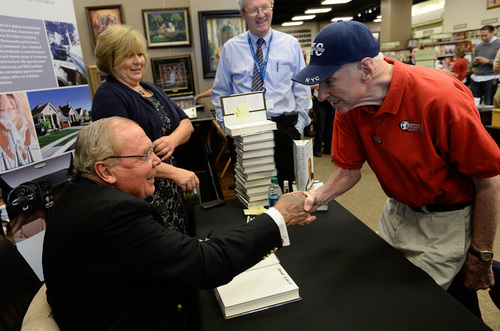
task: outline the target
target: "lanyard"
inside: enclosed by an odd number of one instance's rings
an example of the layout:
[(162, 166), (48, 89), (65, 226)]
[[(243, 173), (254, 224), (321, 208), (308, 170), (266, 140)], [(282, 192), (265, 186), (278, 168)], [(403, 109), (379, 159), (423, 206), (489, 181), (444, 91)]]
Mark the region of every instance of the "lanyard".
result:
[(254, 49), (253, 45), (251, 41), (250, 36), (248, 36), (248, 41), (254, 60), (255, 64), (257, 68), (258, 72), (264, 82), (265, 73), (268, 61), (269, 55), (270, 46), (272, 41), (273, 36), (271, 32), (271, 36), (268, 45), (265, 59), (263, 65), (263, 67), (261, 68)]

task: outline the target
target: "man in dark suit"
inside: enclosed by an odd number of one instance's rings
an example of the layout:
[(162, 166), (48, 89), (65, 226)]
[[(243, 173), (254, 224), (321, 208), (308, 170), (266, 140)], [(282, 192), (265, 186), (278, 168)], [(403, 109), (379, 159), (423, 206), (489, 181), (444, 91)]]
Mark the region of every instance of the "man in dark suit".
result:
[(49, 304), (61, 329), (82, 330), (185, 330), (193, 317), (189, 310), (191, 297), (185, 298), (186, 289), (211, 288), (227, 283), (235, 276), (288, 242), (287, 225), (310, 223), (315, 218), (302, 210), (305, 195), (301, 193), (284, 195), (275, 206), (254, 220), (225, 235), (203, 241), (164, 227), (160, 216), (152, 205), (143, 200), (154, 192), (155, 167), (162, 161), (154, 154), (152, 143), (141, 128), (134, 122), (125, 118), (113, 117), (97, 121), (80, 131), (77, 141), (73, 164), (75, 177), (63, 190), (49, 219), (43, 249), (43, 264)]

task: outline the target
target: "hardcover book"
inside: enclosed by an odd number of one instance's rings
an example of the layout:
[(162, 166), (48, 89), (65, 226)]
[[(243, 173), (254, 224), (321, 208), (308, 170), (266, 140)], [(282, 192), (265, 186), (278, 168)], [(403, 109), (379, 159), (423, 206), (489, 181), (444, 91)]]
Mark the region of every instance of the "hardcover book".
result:
[(232, 318), (297, 301), (301, 300), (299, 293), (299, 288), (281, 265), (276, 257), (266, 263), (267, 259), (235, 277), (232, 281), (225, 285), (215, 288), (215, 294), (223, 314), (226, 319)]

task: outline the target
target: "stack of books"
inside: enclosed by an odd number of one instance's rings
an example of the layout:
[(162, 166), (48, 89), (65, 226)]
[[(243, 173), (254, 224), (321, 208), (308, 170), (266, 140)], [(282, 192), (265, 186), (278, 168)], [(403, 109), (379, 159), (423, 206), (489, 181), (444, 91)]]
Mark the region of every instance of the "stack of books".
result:
[(236, 149), (235, 184), (236, 198), (247, 208), (251, 207), (268, 205), (267, 191), (273, 177), (277, 174), (274, 158), (274, 131), (276, 127), (276, 123), (267, 119), (265, 100), (263, 92), (251, 93), (227, 96), (221, 98), (225, 131), (229, 136), (233, 137)]
[(234, 141), (237, 155), (235, 171), (235, 187), (236, 195), (240, 202), (247, 208), (257, 206), (264, 206), (268, 204), (268, 198), (267, 193), (272, 177), (277, 175), (274, 159), (274, 133), (270, 130), (234, 137)]

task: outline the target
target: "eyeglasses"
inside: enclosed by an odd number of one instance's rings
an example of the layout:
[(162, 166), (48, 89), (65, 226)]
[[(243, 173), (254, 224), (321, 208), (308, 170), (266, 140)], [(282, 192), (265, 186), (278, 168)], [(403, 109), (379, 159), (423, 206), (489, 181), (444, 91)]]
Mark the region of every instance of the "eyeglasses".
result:
[(263, 14), (267, 14), (271, 12), (273, 9), (273, 7), (271, 6), (264, 6), (259, 8), (258, 7), (252, 8), (253, 9), (246, 11), (246, 10), (244, 11), (250, 15), (248, 16), (257, 16), (260, 10)]
[(136, 155), (118, 156), (109, 156), (103, 159), (102, 161), (104, 161), (108, 159), (117, 158), (139, 158), (141, 162), (145, 162), (145, 163), (149, 162), (154, 149), (154, 145), (152, 143), (151, 148), (146, 154), (142, 155)]

